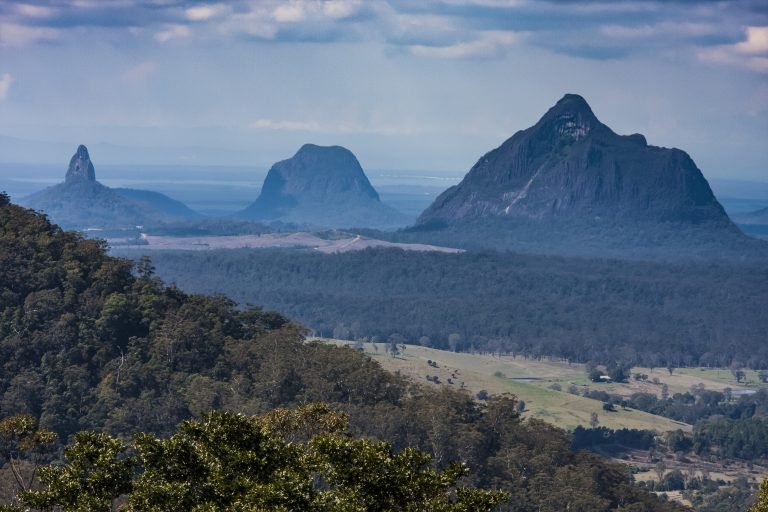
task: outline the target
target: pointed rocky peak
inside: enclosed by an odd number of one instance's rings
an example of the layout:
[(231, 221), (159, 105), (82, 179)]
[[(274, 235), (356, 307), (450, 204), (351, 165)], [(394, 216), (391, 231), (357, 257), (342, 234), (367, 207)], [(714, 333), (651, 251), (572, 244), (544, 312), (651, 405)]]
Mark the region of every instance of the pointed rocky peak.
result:
[(88, 151), (84, 145), (80, 145), (75, 153), (71, 158), (68, 170), (66, 174), (65, 181), (68, 183), (78, 181), (96, 181), (94, 167), (90, 159)]
[(586, 137), (594, 128), (600, 124), (589, 105), (584, 98), (576, 94), (567, 94), (552, 107), (548, 111), (536, 125), (542, 127), (550, 128), (557, 134), (577, 141)]

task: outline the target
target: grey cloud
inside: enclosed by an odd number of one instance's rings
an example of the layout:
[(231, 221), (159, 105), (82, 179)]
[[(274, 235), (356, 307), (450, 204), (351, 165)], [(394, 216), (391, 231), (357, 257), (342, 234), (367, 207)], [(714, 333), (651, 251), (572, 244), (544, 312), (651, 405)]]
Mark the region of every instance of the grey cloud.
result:
[[(96, 27), (119, 30), (133, 27), (150, 28), (147, 33), (151, 35), (164, 27), (185, 25), (209, 38), (233, 36), (256, 42), (291, 42), (328, 43), (378, 39), (392, 53), (398, 47), (407, 49), (417, 46), (440, 48), (478, 43), (491, 32), (527, 33), (532, 35), (519, 44), (530, 44), (558, 53), (596, 60), (625, 58), (636, 53), (652, 51), (683, 42), (688, 45), (705, 47), (732, 44), (743, 38), (743, 25), (768, 23), (768, 4), (763, 0), (742, 0), (726, 2), (715, 0), (632, 0), (616, 2), (601, 0), (543, 0), (506, 5), (475, 0), (462, 3), (455, 0), (368, 0), (350, 15), (338, 19), (310, 16), (283, 24), (271, 17), (272, 10), (282, 4), (274, 0), (266, 0), (254, 3), (247, 0), (226, 1), (229, 15), (208, 20), (188, 20), (184, 10), (190, 7), (215, 3), (209, 0), (169, 0), (165, 1), (91, 0), (92, 4), (86, 7), (76, 0), (29, 0), (30, 5), (55, 9), (57, 14), (49, 16), (23, 16), (9, 3), (0, 4), (0, 21), (24, 26), (63, 29), (75, 27)], [(710, 23), (718, 29), (702, 33), (654, 29), (663, 23)], [(237, 16), (250, 16), (264, 26), (259, 30), (248, 30), (247, 23), (232, 23)], [(610, 37), (604, 33), (605, 27), (623, 27), (630, 37)], [(438, 23), (408, 25), (407, 20), (421, 17), (432, 20), (446, 20), (445, 27)], [(437, 52), (423, 51), (422, 55), (441, 55)]]

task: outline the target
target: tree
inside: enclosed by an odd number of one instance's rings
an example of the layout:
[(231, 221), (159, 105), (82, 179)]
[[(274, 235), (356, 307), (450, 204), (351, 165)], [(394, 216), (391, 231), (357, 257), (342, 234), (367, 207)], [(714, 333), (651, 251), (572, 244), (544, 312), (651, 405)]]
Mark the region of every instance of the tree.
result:
[(120, 441), (106, 434), (90, 432), (76, 433), (74, 444), (65, 450), (67, 465), (53, 465), (41, 467), (39, 471), (39, 478), (44, 487), (42, 491), (23, 491), (19, 496), (21, 502), (25, 505), (44, 510), (59, 507), (65, 512), (111, 512), (113, 503), (120, 495), (131, 491), (132, 478), (136, 468), (136, 461), (131, 457), (122, 456), (127, 447)]
[(613, 381), (618, 382), (626, 382), (631, 374), (631, 366), (629, 365), (618, 363), (613, 363), (607, 367), (607, 372), (609, 376)]
[(592, 428), (596, 428), (599, 424), (599, 420), (597, 412), (592, 412), (590, 415), (590, 419), (589, 423), (591, 427)]
[(355, 439), (348, 433), (348, 418), (325, 404), (311, 404), (295, 409), (278, 409), (258, 417), (222, 412), (207, 413), (200, 421), (184, 421), (172, 436), (164, 439), (148, 434), (138, 434), (132, 443), (137, 457), (124, 457), (124, 443), (105, 434), (79, 433), (74, 445), (66, 450), (68, 462), (65, 466), (50, 466), (40, 469), (44, 490), (24, 492), (20, 497), (24, 505), (44, 509), (58, 507), (65, 512), (108, 512), (117, 496), (126, 495), (127, 511), (175, 512), (180, 510), (221, 511), (250, 510), (279, 510), (288, 512), (426, 510), (442, 512), (490, 511), (509, 497), (506, 493), (457, 487), (455, 482), (468, 471), (464, 464), (453, 464), (442, 470), (432, 469), (430, 456), (411, 447), (396, 453), (389, 443), (368, 439)]
[(667, 444), (671, 451), (676, 453), (679, 452), (688, 453), (693, 447), (693, 441), (690, 436), (678, 428), (678, 430), (667, 433)]
[[(35, 419), (29, 415), (18, 415), (5, 418), (0, 422), (0, 456), (7, 460), (15, 481), (18, 491), (25, 491), (31, 487), (36, 475), (36, 465), (41, 454), (57, 440), (56, 434), (47, 430), (38, 428)], [(33, 468), (26, 476), (21, 466), (22, 457), (33, 460)]]
[(762, 483), (757, 500), (749, 512), (768, 512), (768, 477), (766, 477)]
[(761, 382), (764, 383), (768, 383), (768, 370), (760, 370), (758, 373), (758, 377)]
[(685, 478), (683, 474), (680, 470), (674, 470), (669, 473), (665, 475), (661, 483), (663, 490), (670, 491), (685, 490)]
[(392, 357), (396, 357), (398, 355), (404, 350), (405, 344), (405, 338), (401, 334), (397, 333), (392, 333), (389, 337), (387, 341), (387, 347), (388, 351)]
[(461, 334), (455, 333), (451, 333), (448, 337), (448, 344), (451, 351), (456, 352), (459, 344), (461, 342), (462, 338)]
[(151, 279), (154, 274), (156, 270), (149, 256), (146, 255), (141, 257), (136, 265), (136, 269), (139, 276), (144, 279)]
[(525, 401), (523, 400), (518, 400), (518, 401), (515, 408), (517, 412), (522, 413), (525, 411), (526, 405)]

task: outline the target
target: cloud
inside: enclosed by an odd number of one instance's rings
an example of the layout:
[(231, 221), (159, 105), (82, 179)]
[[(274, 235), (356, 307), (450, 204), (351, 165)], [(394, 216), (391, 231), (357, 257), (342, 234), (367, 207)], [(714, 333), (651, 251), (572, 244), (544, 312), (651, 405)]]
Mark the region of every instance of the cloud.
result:
[(514, 45), (537, 47), (551, 52), (588, 59), (623, 59), (638, 54), (679, 55), (681, 50), (704, 61), (723, 64), (739, 62), (753, 69), (763, 67), (768, 11), (760, 0), (716, 1), (671, 0), (627, 0), (620, 2), (602, 0), (356, 0), (23, 0), (9, 4), (0, 0), (0, 45), (21, 46), (75, 37), (69, 27), (98, 27), (108, 32), (130, 34), (133, 41), (148, 37), (162, 43), (187, 39), (205, 42), (235, 38), (257, 44), (268, 42), (300, 42), (324, 44), (357, 41), (382, 45), (393, 54), (442, 59), (485, 59), (503, 56)]
[(155, 72), (158, 66), (156, 62), (150, 61), (142, 62), (130, 68), (123, 74), (123, 78), (127, 81), (132, 82), (144, 82)]
[(186, 19), (190, 21), (205, 21), (224, 16), (230, 12), (230, 7), (224, 4), (218, 3), (220, 4), (214, 4), (204, 5), (187, 8), (185, 12)]
[(599, 33), (609, 39), (630, 41), (631, 40), (657, 39), (661, 37), (672, 39), (696, 39), (711, 36), (715, 36), (723, 32), (723, 28), (714, 23), (694, 22), (677, 22), (666, 21), (650, 25), (645, 24), (633, 26), (619, 25), (609, 25), (603, 26), (599, 29)]
[(318, 122), (298, 121), (277, 120), (267, 119), (258, 119), (249, 125), (251, 128), (276, 130), (297, 131), (303, 131), (314, 132), (325, 131)]
[(223, 19), (215, 25), (215, 32), (220, 36), (226, 37), (235, 36), (243, 36), (247, 39), (260, 41), (274, 39), (277, 33), (277, 24), (272, 17), (272, 11), (268, 5), (262, 4), (252, 4), (249, 10), (235, 13), (230, 16)]
[(506, 47), (511, 46), (517, 43), (523, 38), (523, 34), (511, 32), (499, 31), (488, 31), (480, 34), (478, 38), (474, 40), (442, 46), (414, 45), (409, 47), (410, 53), (416, 56), (429, 57), (445, 59), (461, 59), (482, 57), (486, 58), (500, 56)]
[(155, 40), (161, 43), (165, 43), (177, 39), (182, 39), (192, 37), (192, 31), (189, 26), (178, 24), (174, 24), (172, 25), (168, 25), (164, 30), (157, 32), (154, 36)]
[(750, 26), (745, 29), (745, 40), (729, 45), (722, 45), (698, 51), (698, 58), (703, 61), (716, 64), (721, 64), (738, 67), (760, 73), (768, 73), (768, 26)]
[(362, 5), (362, 0), (326, 0), (323, 5), (323, 12), (326, 17), (336, 19), (342, 19), (350, 17), (358, 13)]
[(56, 40), (61, 36), (60, 30), (46, 27), (28, 26), (20, 24), (8, 23), (4, 23), (0, 22), (0, 46), (23, 46), (39, 42), (48, 42)]
[(321, 133), (397, 135), (412, 135), (420, 132), (417, 128), (409, 126), (367, 126), (356, 123), (327, 124), (314, 121), (276, 120), (263, 118), (256, 120), (250, 124), (250, 128), (259, 129)]
[(327, 19), (336, 20), (340, 20), (351, 17), (359, 11), (362, 6), (362, 0), (291, 0), (290, 2), (281, 4), (276, 7), (273, 12), (273, 18), (280, 23), (297, 23), (309, 20)]
[(734, 49), (740, 53), (753, 54), (768, 54), (768, 26), (764, 27), (746, 27), (746, 40), (736, 45)]
[(0, 78), (0, 102), (6, 99), (11, 86), (13, 82), (13, 77), (8, 73), (4, 73)]
[(530, 4), (530, 0), (440, 0), (440, 3), (449, 5), (470, 6), (479, 6), (501, 8), (511, 8), (524, 6)]
[(273, 16), (276, 21), (283, 23), (293, 23), (303, 21), (306, 17), (305, 9), (303, 4), (299, 2), (292, 2), (291, 4), (278, 6), (273, 12)]
[(414, 46), (418, 45), (431, 46), (446, 46), (468, 38), (468, 34), (460, 28), (452, 17), (432, 14), (402, 14), (391, 11), (378, 13), (382, 20), (382, 30), (387, 43), (394, 46)]
[(58, 12), (53, 8), (39, 5), (27, 4), (17, 4), (15, 7), (15, 12), (23, 17), (34, 18), (49, 18)]

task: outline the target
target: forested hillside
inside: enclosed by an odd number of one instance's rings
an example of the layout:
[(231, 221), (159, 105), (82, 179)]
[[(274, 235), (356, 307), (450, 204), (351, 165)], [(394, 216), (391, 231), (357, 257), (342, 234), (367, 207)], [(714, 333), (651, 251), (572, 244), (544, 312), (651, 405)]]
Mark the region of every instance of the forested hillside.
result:
[(768, 300), (768, 266), (718, 263), (651, 263), (525, 255), (510, 253), (419, 254), (393, 250), (368, 250), (354, 253), (327, 255), (294, 251), (260, 251), (238, 250), (178, 253), (151, 253), (159, 275), (189, 291), (210, 293), (224, 292), (239, 302), (265, 305), (300, 321), (321, 336), (351, 339), (374, 336), (383, 342), (392, 337), (402, 343), (428, 343), (435, 348), (508, 352), (536, 356), (559, 356), (574, 361), (653, 366), (718, 366), (739, 365), (759, 369), (768, 368), (768, 316), (763, 313)]
[[(512, 397), (500, 397), (481, 403), (460, 392), (429, 390), (387, 373), (367, 357), (353, 350), (303, 342), (302, 330), (282, 316), (255, 308), (239, 309), (229, 299), (188, 294), (155, 278), (149, 261), (141, 261), (134, 276), (129, 261), (106, 256), (103, 244), (54, 227), (41, 215), (10, 204), (7, 196), (0, 197), (0, 419), (23, 413), (58, 435), (59, 443), (77, 442), (67, 453), (71, 464), (80, 443), (91, 438), (74, 433), (83, 430), (98, 430), (124, 440), (140, 430), (152, 436), (169, 436), (181, 421), (196, 418), (213, 409), (260, 415), (278, 407), (322, 401), (349, 415), (350, 435), (369, 436), (390, 442), (395, 453), (411, 446), (430, 453), (435, 469), (445, 469), (457, 461), (466, 463), (471, 472), (460, 481), (460, 485), (508, 490), (511, 497), (499, 510), (531, 511), (590, 510), (666, 511), (678, 509), (634, 486), (627, 471), (592, 454), (571, 452), (568, 433), (536, 420), (521, 420)], [(4, 500), (17, 490), (11, 475), (17, 469), (28, 478), (35, 462), (61, 458), (60, 443), (39, 459), (27, 458), (5, 436), (0, 455)], [(156, 457), (135, 467), (136, 472), (149, 471), (162, 461)], [(98, 436), (106, 445), (104, 457), (120, 447)], [(141, 437), (161, 455), (162, 442)], [(230, 453), (229, 437), (219, 453)], [(126, 491), (118, 486), (112, 489), (117, 494)], [(150, 510), (149, 502), (136, 510)], [(180, 436), (192, 427), (182, 427)], [(178, 485), (192, 485), (192, 479)]]

